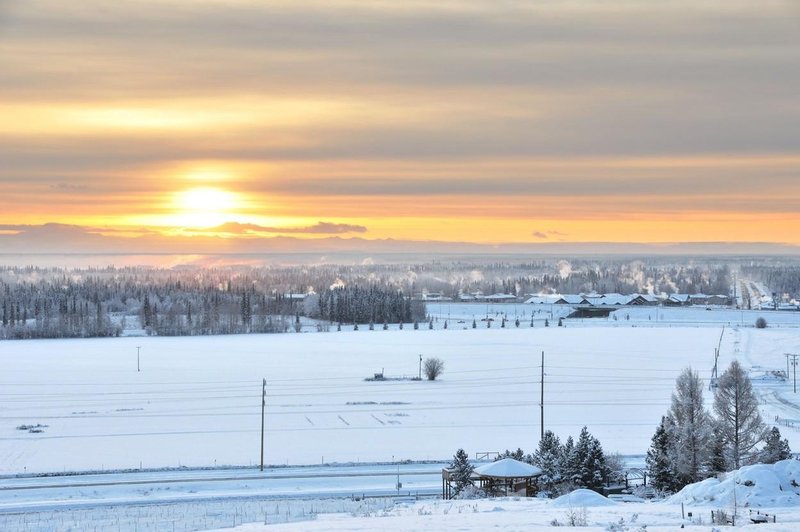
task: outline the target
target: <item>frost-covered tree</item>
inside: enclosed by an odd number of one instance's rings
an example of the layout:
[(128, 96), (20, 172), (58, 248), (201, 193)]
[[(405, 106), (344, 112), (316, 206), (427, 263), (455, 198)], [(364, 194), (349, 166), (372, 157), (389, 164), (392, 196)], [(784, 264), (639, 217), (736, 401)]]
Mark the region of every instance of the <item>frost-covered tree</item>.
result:
[(726, 444), (720, 428), (720, 423), (714, 419), (712, 426), (712, 435), (709, 447), (709, 454), (705, 468), (709, 475), (713, 475), (724, 472), (728, 470), (726, 460)]
[(454, 483), (454, 494), (457, 495), (465, 488), (473, 484), (470, 478), (474, 470), (474, 468), (469, 461), (467, 453), (462, 449), (458, 449), (454, 456), (453, 460), (449, 467), (452, 471), (450, 476)]
[(714, 407), (719, 425), (719, 431), (726, 445), (726, 454), (728, 466), (737, 469), (749, 461), (753, 454), (755, 447), (766, 437), (766, 428), (759, 412), (757, 399), (753, 391), (750, 380), (738, 361), (734, 360), (719, 380), (714, 399)]
[(704, 465), (708, 461), (709, 445), (711, 434), (711, 419), (703, 404), (703, 383), (697, 372), (687, 367), (679, 376), (676, 381), (676, 388), (672, 395), (672, 401), (670, 409), (670, 417), (674, 423), (670, 437), (670, 455), (671, 467), (680, 486), (695, 482), (705, 478)]
[(579, 469), (575, 453), (575, 442), (570, 434), (565, 441), (562, 451), (560, 463), (560, 467), (562, 476), (565, 480), (571, 480), (577, 473)]
[(504, 459), (509, 458), (520, 461), (531, 463), (531, 456), (529, 455), (526, 456), (525, 452), (520, 448), (516, 449), (518, 450), (512, 452), (507, 449), (503, 453), (499, 453), (495, 461), (498, 461)]
[(433, 381), (437, 378), (443, 373), (444, 369), (444, 362), (440, 359), (436, 357), (433, 357), (425, 359), (423, 367), (423, 371), (425, 375), (428, 380)]
[(759, 462), (767, 464), (772, 464), (791, 457), (791, 451), (789, 445), (788, 440), (782, 439), (779, 429), (773, 426), (766, 436), (765, 445), (759, 456)]
[(573, 473), (572, 480), (581, 487), (592, 489), (597, 489), (601, 488), (607, 476), (608, 470), (605, 461), (605, 457), (600, 442), (588, 432), (588, 428), (584, 426), (575, 444), (574, 459), (574, 465), (577, 470)]
[(543, 472), (539, 479), (539, 483), (542, 490), (546, 492), (552, 492), (557, 484), (563, 480), (562, 473), (562, 463), (563, 449), (559, 439), (552, 431), (546, 431), (540, 440), (538, 447), (533, 455), (533, 464), (540, 468)]
[(671, 464), (672, 446), (670, 440), (670, 434), (674, 429), (674, 424), (669, 416), (663, 416), (659, 425), (651, 440), (651, 445), (647, 452), (646, 461), (651, 484), (656, 490), (663, 491), (675, 491), (675, 476)]

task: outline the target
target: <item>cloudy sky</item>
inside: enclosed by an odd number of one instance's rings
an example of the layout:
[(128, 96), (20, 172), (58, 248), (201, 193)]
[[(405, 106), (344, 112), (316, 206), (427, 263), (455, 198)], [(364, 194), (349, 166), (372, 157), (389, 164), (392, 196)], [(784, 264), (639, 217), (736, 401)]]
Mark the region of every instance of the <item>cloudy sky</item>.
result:
[(115, 239), (157, 234), (178, 238), (216, 236), (234, 240), (280, 236), (459, 241), (489, 243), (762, 241), (800, 244), (800, 3), (793, 0), (583, 0), (291, 1), (219, 0), (0, 0), (0, 237), (39, 233), (61, 226)]

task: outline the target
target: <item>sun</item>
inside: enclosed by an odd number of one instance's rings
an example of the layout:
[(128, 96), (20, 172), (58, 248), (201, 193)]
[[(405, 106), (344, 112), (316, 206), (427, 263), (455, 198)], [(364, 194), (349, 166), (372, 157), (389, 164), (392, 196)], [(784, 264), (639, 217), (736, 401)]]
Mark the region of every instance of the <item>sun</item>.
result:
[(183, 227), (204, 228), (217, 226), (231, 220), (242, 203), (237, 194), (215, 187), (198, 187), (177, 192), (173, 199), (173, 207), (176, 211), (174, 216), (175, 224)]

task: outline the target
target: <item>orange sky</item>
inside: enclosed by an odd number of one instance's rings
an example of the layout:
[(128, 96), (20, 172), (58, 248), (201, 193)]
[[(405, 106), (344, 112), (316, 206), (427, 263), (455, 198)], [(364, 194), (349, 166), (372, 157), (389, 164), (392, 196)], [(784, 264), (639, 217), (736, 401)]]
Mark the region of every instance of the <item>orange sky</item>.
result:
[(281, 235), (303, 238), (345, 237), (482, 242), (778, 242), (800, 244), (800, 105), (800, 71), (795, 67), (800, 44), (800, 11), (790, 1), (728, 2), (645, 1), (506, 3), (458, 0), (440, 2), (258, 1), (178, 0), (67, 3), (54, 0), (33, 0), (0, 6), (0, 229), (0, 237), (48, 223), (80, 225), (108, 235), (197, 235), (227, 223), (223, 237), (252, 239)]

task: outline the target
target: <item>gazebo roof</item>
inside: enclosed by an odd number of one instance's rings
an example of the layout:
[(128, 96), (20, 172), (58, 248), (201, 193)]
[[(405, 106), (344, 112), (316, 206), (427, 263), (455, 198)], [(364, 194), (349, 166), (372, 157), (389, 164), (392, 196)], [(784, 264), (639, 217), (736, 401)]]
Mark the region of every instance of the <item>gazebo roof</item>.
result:
[(520, 461), (509, 458), (506, 458), (498, 461), (480, 466), (475, 468), (474, 472), (483, 477), (502, 478), (508, 479), (513, 478), (531, 478), (542, 474), (543, 472), (540, 468)]

